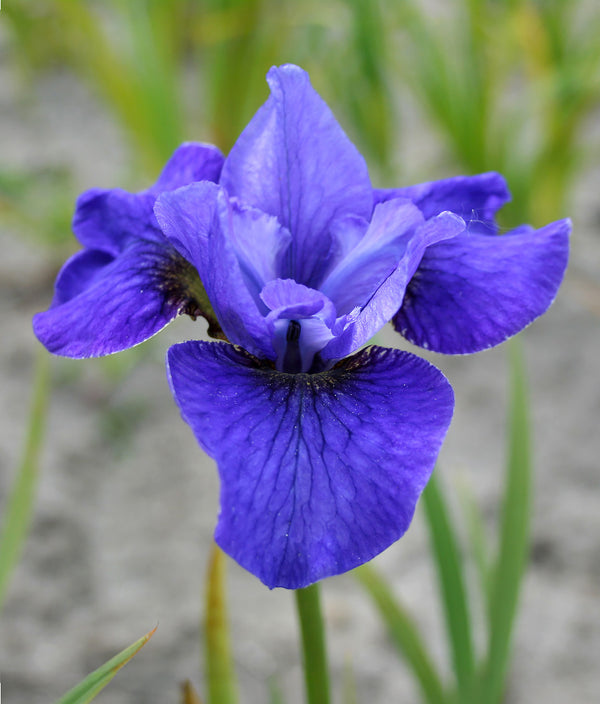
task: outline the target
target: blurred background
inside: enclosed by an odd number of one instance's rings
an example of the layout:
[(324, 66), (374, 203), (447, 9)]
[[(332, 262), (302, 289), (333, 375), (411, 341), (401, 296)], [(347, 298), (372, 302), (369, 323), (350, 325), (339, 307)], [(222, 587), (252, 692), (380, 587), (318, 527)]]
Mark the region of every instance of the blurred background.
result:
[[(6, 504), (25, 438), (39, 346), (31, 331), (31, 315), (48, 306), (57, 269), (77, 247), (69, 226), (76, 196), (89, 187), (147, 188), (177, 145), (186, 140), (213, 142), (226, 152), (268, 93), (264, 77), (271, 64), (301, 64), (368, 162), (374, 186), (390, 187), (495, 169), (506, 176), (514, 199), (500, 214), (503, 228), (526, 222), (539, 226), (565, 215), (573, 218), (572, 257), (565, 282), (553, 309), (522, 335), (532, 402), (535, 460), (531, 563), (525, 585), (506, 702), (596, 702), (600, 694), (600, 476), (599, 471), (600, 231), (600, 11), (595, 0), (301, 0), (4, 0), (0, 14), (0, 331), (0, 512)], [(205, 323), (181, 319), (143, 346), (108, 359), (79, 361), (51, 359), (51, 388), (31, 532), (0, 615), (0, 678), (7, 703), (40, 704), (53, 700), (106, 659), (158, 623), (157, 635), (101, 696), (114, 704), (177, 702), (179, 683), (188, 677), (202, 690), (201, 639), (203, 581), (218, 505), (217, 472), (180, 419), (164, 378), (164, 353), (172, 342), (204, 336)], [(459, 515), (464, 494), (475, 497), (491, 534), (496, 527), (504, 461), (507, 365), (502, 347), (468, 358), (428, 357), (447, 374), (457, 393), (456, 415), (437, 470)], [(303, 701), (292, 593), (267, 588), (229, 561), (229, 589), (234, 651), (243, 703), (267, 702), (269, 683), (277, 682), (288, 704)], [(352, 669), (359, 700), (379, 704), (419, 700), (409, 672), (393, 653), (372, 606), (349, 575), (326, 580), (323, 590), (335, 687)], [(448, 662), (427, 538), (419, 511), (409, 534), (375, 561), (413, 614), (439, 663)], [(402, 340), (389, 331), (382, 342), (398, 346)]]

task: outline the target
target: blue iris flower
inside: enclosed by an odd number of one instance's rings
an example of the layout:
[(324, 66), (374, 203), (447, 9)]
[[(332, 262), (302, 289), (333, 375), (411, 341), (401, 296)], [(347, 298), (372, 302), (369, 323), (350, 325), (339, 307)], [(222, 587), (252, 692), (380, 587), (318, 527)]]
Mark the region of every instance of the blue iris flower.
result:
[(547, 309), (556, 294), (567, 263), (570, 222), (561, 220), (537, 231), (525, 226), (499, 237), (493, 217), (509, 196), (503, 177), (493, 173), (451, 179), (393, 190), (373, 190), (365, 163), (301, 69), (287, 64), (268, 72), (271, 95), (246, 128), (226, 159), (212, 146), (188, 144), (177, 150), (154, 187), (136, 195), (117, 190), (87, 192), (78, 201), (73, 228), (85, 249), (68, 261), (59, 275), (52, 307), (34, 318), (35, 334), (53, 352), (77, 358), (123, 350), (148, 338), (180, 313), (207, 316), (210, 333), (226, 342), (189, 341), (173, 346), (167, 354), (168, 377), (175, 400), (201, 446), (216, 460), (221, 478), (220, 512), (215, 537), (221, 548), (270, 587), (298, 588), (365, 563), (403, 535), (410, 524), (419, 495), (427, 483), (453, 413), (453, 392), (438, 369), (413, 354), (374, 346), (360, 349), (387, 321), (414, 344), (444, 353), (469, 353), (495, 345), (522, 329)]

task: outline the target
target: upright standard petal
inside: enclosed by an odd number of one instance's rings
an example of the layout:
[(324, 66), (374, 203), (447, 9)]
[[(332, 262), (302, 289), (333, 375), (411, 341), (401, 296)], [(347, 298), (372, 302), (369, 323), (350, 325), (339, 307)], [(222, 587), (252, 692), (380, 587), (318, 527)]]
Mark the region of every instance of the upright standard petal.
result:
[(563, 277), (568, 259), (568, 242), (571, 225), (569, 220), (561, 220), (536, 231), (527, 227), (502, 235), (482, 235), (471, 232), (429, 247), (407, 289), (403, 304), (393, 320), (394, 328), (414, 344), (440, 353), (453, 354), (473, 353), (496, 345), (518, 332), (547, 310), (554, 299)]
[(241, 350), (222, 343), (187, 342), (171, 347), (167, 356), (170, 384), (185, 421), (190, 424), (201, 446), (217, 461), (221, 482), (221, 509), (215, 536), (221, 548), (270, 587), (300, 588), (328, 576), (342, 573), (368, 561), (404, 534), (412, 518), (416, 502), (430, 475), (453, 413), (453, 392), (442, 374), (427, 362), (405, 352), (372, 347), (342, 362), (330, 371), (317, 374), (287, 374), (274, 371)]
[(493, 171), (473, 176), (461, 176), (394, 189), (383, 189), (374, 191), (375, 202), (385, 202), (393, 198), (407, 198), (420, 208), (426, 218), (430, 218), (444, 211), (451, 211), (463, 218), (467, 224), (469, 231), (490, 234), (497, 233), (497, 228), (494, 219), (498, 210), (511, 199), (505, 179), (499, 174)]
[(131, 243), (121, 255), (113, 259), (107, 253), (94, 250), (86, 250), (76, 255), (66, 264), (57, 280), (55, 297), (50, 310), (34, 315), (33, 324), (35, 335), (52, 353), (75, 358), (95, 357), (121, 351), (142, 342), (155, 334), (180, 313), (186, 313), (193, 316), (203, 314), (204, 291), (196, 270), (171, 247), (166, 242), (161, 245), (152, 242), (140, 241)]
[(237, 141), (226, 160), (220, 181), (231, 196), (237, 196), (241, 202), (275, 216), (293, 237), (278, 276), (316, 288), (328, 266), (332, 251), (331, 226), (334, 220), (351, 214), (369, 219), (372, 208), (372, 191), (366, 165), (362, 157), (342, 130), (328, 107), (312, 87), (308, 75), (296, 66), (287, 65), (269, 70), (267, 78), (271, 89), (271, 96), (259, 110)]

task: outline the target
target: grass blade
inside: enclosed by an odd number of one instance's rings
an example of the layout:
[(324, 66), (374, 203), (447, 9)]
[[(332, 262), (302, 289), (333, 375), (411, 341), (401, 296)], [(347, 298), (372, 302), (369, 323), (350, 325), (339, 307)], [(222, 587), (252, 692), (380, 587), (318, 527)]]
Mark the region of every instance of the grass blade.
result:
[(188, 679), (182, 684), (182, 704), (203, 704), (199, 696), (195, 690), (192, 684)]
[(528, 554), (531, 501), (531, 469), (529, 411), (524, 367), (521, 350), (518, 340), (510, 342), (511, 384), (511, 393), (509, 409), (509, 450), (498, 556), (494, 568), (491, 589), (488, 650), (482, 678), (481, 704), (495, 704), (501, 700), (510, 655), (511, 640), (520, 591)]
[(156, 631), (156, 627), (133, 644), (119, 653), (99, 668), (89, 675), (60, 699), (56, 704), (86, 704), (94, 699), (97, 694), (109, 683), (118, 671), (134, 657), (137, 653), (148, 641)]
[(343, 704), (358, 704), (358, 697), (355, 677), (352, 663), (348, 657), (344, 664), (342, 679), (342, 700)]
[(0, 608), (1, 608), (12, 572), (18, 561), (28, 532), (38, 476), (39, 456), (44, 435), (50, 376), (49, 369), (49, 356), (45, 350), (40, 349), (37, 355), (33, 395), (27, 435), (22, 458), (15, 482), (5, 510), (0, 541)]
[(410, 666), (421, 688), (424, 701), (428, 704), (446, 704), (446, 699), (442, 682), (412, 619), (394, 596), (386, 583), (373, 569), (370, 565), (365, 564), (353, 571), (354, 575), (367, 591), (373, 600), (388, 629), (389, 634), (395, 646)]
[(460, 704), (466, 704), (472, 699), (475, 667), (470, 613), (466, 594), (461, 556), (456, 535), (443, 494), (434, 472), (423, 494), (423, 500), (431, 541), (443, 604), (446, 624), (459, 697)]
[(283, 696), (279, 687), (277, 683), (273, 677), (269, 682), (269, 704), (285, 704)]
[(207, 704), (234, 704), (238, 701), (235, 673), (231, 653), (225, 594), (225, 556), (217, 545), (213, 543), (213, 548), (209, 565), (206, 600), (206, 622), (205, 629), (206, 661), (206, 676), (208, 688)]
[(464, 517), (470, 545), (471, 555), (473, 557), (479, 580), (481, 594), (484, 600), (485, 609), (489, 611), (490, 593), (490, 548), (486, 533), (486, 527), (480, 510), (475, 500), (466, 487), (462, 487), (460, 498), (462, 513)]

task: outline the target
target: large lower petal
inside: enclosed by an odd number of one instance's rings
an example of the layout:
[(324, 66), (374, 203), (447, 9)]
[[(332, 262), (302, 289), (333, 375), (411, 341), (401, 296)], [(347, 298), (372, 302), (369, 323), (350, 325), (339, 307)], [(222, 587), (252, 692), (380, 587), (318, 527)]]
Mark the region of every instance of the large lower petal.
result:
[(410, 523), (419, 496), (430, 475), (452, 415), (453, 393), (443, 375), (426, 361), (401, 351), (372, 347), (319, 374), (287, 374), (274, 371), (237, 348), (221, 343), (186, 342), (172, 347), (167, 354), (169, 382), (184, 419), (190, 424), (200, 444), (217, 462), (221, 480), (221, 508), (216, 534), (217, 543), (231, 556), (270, 587), (300, 588), (328, 576), (342, 573), (368, 561), (403, 535)]
[(153, 213), (155, 196), (149, 192), (133, 193), (118, 188), (114, 189), (90, 189), (78, 196), (72, 225), (73, 231), (81, 244), (90, 249), (102, 250), (116, 257), (132, 241), (137, 239), (158, 240), (162, 237)]
[(555, 297), (568, 261), (568, 239), (571, 226), (569, 220), (561, 220), (536, 231), (530, 228), (521, 228), (505, 235), (483, 235), (468, 233), (429, 247), (407, 289), (403, 304), (393, 320), (395, 329), (413, 343), (440, 353), (455, 354), (472, 353), (496, 345), (518, 332), (547, 310)]
[(100, 356), (127, 349), (151, 337), (181, 312), (194, 316), (202, 314), (201, 303), (203, 290), (196, 270), (170, 246), (141, 241), (133, 243), (116, 259), (111, 259), (106, 253), (88, 250), (76, 255), (66, 264), (58, 278), (56, 292), (52, 307), (48, 311), (35, 315), (33, 323), (35, 332), (40, 341), (53, 353), (69, 357), (80, 358)]
[(196, 181), (216, 181), (219, 177), (224, 158), (218, 149), (210, 145), (191, 143), (185, 143), (176, 150), (165, 166), (157, 182), (149, 189), (136, 193), (130, 193), (121, 189), (92, 189), (85, 192), (78, 198), (73, 223), (73, 229), (80, 242), (86, 247), (103, 250), (114, 255), (118, 254), (132, 239), (143, 239), (161, 242), (162, 236), (153, 212), (154, 203), (159, 193), (172, 190)]
[(102, 276), (105, 269), (114, 259), (112, 255), (100, 250), (86, 249), (75, 254), (66, 261), (58, 274), (55, 284), (55, 291), (51, 306), (55, 307), (67, 302), (87, 289), (97, 276)]
[(285, 262), (277, 275), (281, 278), (292, 278), (305, 285), (317, 288), (323, 273), (327, 270), (332, 250), (330, 228), (333, 221), (346, 215), (355, 215), (369, 219), (372, 207), (372, 193), (366, 163), (341, 128), (325, 103), (311, 86), (308, 75), (296, 66), (287, 65), (269, 70), (267, 77), (272, 95), (260, 109), (239, 138), (225, 162), (220, 182), (232, 196), (237, 196), (243, 203), (275, 216), (284, 227), (293, 234)]
[(470, 231), (491, 234), (497, 231), (494, 219), (497, 211), (511, 198), (505, 180), (500, 174), (492, 172), (471, 176), (461, 176), (409, 186), (403, 188), (374, 190), (374, 202), (384, 202), (394, 198), (408, 198), (418, 206), (427, 219), (445, 211), (451, 211), (463, 218), (467, 224)]

